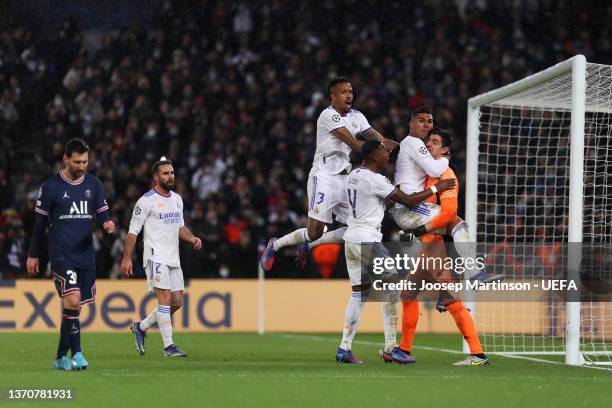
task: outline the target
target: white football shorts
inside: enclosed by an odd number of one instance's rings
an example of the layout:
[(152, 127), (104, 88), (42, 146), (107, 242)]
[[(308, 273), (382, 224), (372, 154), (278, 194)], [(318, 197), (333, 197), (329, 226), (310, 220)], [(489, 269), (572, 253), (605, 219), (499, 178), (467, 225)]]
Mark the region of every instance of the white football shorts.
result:
[(149, 291), (151, 291), (155, 288), (172, 290), (172, 292), (184, 290), (184, 282), (182, 270), (180, 267), (172, 267), (152, 260), (148, 260), (145, 266), (145, 270)]
[[(365, 244), (365, 246), (359, 243), (345, 242), (345, 255), (348, 274), (352, 286), (361, 285), (362, 283), (362, 268), (370, 268), (374, 257), (387, 258), (391, 258), (389, 251), (379, 242)], [(389, 273), (398, 273), (395, 269), (386, 271)], [(363, 248), (367, 249), (367, 251), (361, 249)]]
[(309, 206), (308, 217), (329, 224), (333, 222), (332, 214), (335, 214), (337, 221), (346, 225), (348, 217), (348, 198), (346, 190), (346, 175), (333, 175), (325, 173), (319, 171), (310, 175), (308, 179), (307, 188), (307, 193), (309, 200)]
[(393, 208), (392, 213), (393, 218), (397, 225), (403, 230), (410, 229), (414, 229), (422, 225), (426, 224), (434, 218), (440, 213), (440, 206), (429, 202), (423, 202), (412, 208), (401, 206), (397, 206)]

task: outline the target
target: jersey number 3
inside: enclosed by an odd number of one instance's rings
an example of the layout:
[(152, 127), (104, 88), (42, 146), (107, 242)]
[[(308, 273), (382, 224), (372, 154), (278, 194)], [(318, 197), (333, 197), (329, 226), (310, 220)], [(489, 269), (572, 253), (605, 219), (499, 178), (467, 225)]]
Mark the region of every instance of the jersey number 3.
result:
[(66, 273), (70, 278), (69, 278), (68, 282), (71, 284), (76, 284), (77, 282), (77, 273), (71, 270), (67, 270)]

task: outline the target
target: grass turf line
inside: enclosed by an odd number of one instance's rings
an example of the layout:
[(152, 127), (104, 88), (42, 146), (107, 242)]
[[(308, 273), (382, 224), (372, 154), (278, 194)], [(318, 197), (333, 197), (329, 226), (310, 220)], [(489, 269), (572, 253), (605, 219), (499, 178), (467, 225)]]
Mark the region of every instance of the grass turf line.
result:
[[(494, 356), (489, 367), (453, 367), (452, 363), (460, 359), (461, 355), (415, 348), (417, 364), (409, 366), (383, 363), (376, 353), (383, 335), (358, 335), (353, 350), (366, 364), (359, 366), (340, 365), (333, 360), (340, 335), (317, 335), (315, 339), (308, 335), (207, 334), (175, 334), (175, 341), (190, 355), (186, 358), (163, 358), (161, 340), (158, 332), (151, 332), (148, 338), (146, 355), (142, 357), (135, 352), (132, 334), (84, 333), (82, 342), (85, 355), (92, 367), (85, 372), (58, 372), (50, 369), (57, 345), (57, 334), (17, 333), (3, 333), (0, 338), (3, 357), (0, 361), (0, 388), (71, 388), (75, 390), (75, 401), (68, 406), (100, 407), (170, 403), (186, 406), (297, 407), (328, 406), (393, 406), (408, 404), (415, 406), (527, 407), (553, 405), (579, 407), (606, 406), (612, 397), (612, 373)], [(417, 335), (415, 346), (458, 350), (459, 341), (456, 335)], [(9, 406), (19, 406), (23, 404), (11, 402)]]

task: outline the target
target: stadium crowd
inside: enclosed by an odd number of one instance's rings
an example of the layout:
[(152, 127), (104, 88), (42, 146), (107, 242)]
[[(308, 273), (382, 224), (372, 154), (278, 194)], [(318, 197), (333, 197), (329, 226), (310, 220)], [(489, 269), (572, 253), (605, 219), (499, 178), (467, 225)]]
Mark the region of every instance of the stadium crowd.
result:
[[(453, 164), (463, 186), (466, 101), (471, 96), (505, 84), (579, 53), (601, 63), (611, 63), (612, 9), (595, 1), (429, 1), (422, 5), (372, 1), (331, 2), (283, 1), (230, 3), (204, 0), (187, 2), (163, 2), (152, 27), (127, 26), (116, 30), (83, 31), (75, 18), (47, 31), (17, 25), (0, 28), (0, 278), (22, 277), (34, 219), (34, 205), (40, 183), (61, 167), (63, 142), (72, 137), (83, 137), (91, 146), (89, 171), (101, 178), (119, 232), (111, 237), (96, 234), (98, 277), (119, 277), (119, 263), (133, 204), (151, 185), (150, 165), (163, 154), (174, 161), (177, 174), (177, 192), (183, 196), (187, 223), (204, 241), (204, 251), (183, 253), (183, 267), (188, 277), (255, 277), (258, 249), (269, 237), (282, 235), (306, 223), (306, 182), (315, 148), (315, 124), (318, 113), (330, 103), (324, 87), (333, 75), (350, 76), (355, 92), (355, 107), (363, 112), (377, 130), (399, 142), (407, 133), (410, 110), (422, 105), (433, 107), (436, 124), (451, 129), (455, 136)], [(285, 277), (315, 277), (320, 274), (311, 264), (306, 273), (291, 267), (293, 249), (287, 249), (279, 261)], [(337, 253), (336, 275), (342, 276), (342, 256)]]

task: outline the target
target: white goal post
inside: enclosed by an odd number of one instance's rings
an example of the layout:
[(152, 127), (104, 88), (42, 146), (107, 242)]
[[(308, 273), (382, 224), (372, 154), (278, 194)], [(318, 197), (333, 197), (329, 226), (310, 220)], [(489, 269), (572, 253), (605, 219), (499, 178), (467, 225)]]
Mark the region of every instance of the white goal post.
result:
[[(612, 66), (588, 63), (583, 55), (578, 55), (540, 72), (498, 89), (470, 98), (468, 102), (466, 173), (466, 220), (470, 227), (470, 241), (482, 243), (500, 242), (509, 239), (518, 242), (577, 243), (612, 243), (612, 179), (606, 175), (612, 170)], [(469, 305), (476, 318), (486, 351), (491, 353), (534, 354), (563, 354), (568, 365), (594, 364), (601, 365), (612, 364), (612, 309), (608, 303), (584, 299), (579, 302), (566, 302), (555, 299), (532, 303), (507, 302), (501, 307), (483, 302)], [(578, 274), (580, 256), (568, 258), (566, 267), (570, 274)], [(510, 278), (524, 276), (530, 272), (520, 268)]]

